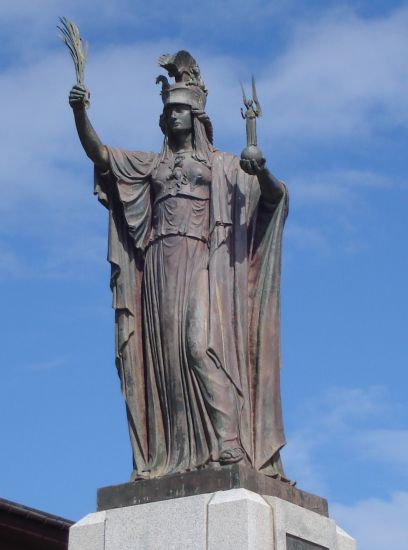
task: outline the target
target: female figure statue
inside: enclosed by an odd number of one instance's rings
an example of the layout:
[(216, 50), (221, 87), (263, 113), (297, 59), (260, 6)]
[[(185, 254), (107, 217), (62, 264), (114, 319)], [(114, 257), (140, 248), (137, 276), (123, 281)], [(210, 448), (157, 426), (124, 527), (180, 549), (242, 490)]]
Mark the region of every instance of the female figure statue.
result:
[(89, 120), (84, 107), (90, 95), (82, 85), (73, 86), (69, 99), (82, 145), (95, 166), (95, 193), (109, 211), (109, 258), (112, 268), (111, 285), (116, 316), (116, 362), (126, 405), (133, 456), (133, 479), (148, 478), (206, 467), (213, 461), (223, 465), (243, 460), (267, 475), (283, 475), (278, 451), (284, 444), (279, 383), (280, 354), (279, 343), (279, 291), (282, 229), (287, 212), (287, 194), (284, 186), (269, 173), (263, 161), (241, 161), (232, 155), (218, 151), (212, 144), (212, 124), (204, 110), (207, 93), (196, 62), (188, 52), (181, 51), (174, 56), (162, 56), (159, 62), (176, 81), (171, 86), (162, 75), (164, 111), (159, 121), (165, 140), (160, 153), (132, 152), (102, 145)]

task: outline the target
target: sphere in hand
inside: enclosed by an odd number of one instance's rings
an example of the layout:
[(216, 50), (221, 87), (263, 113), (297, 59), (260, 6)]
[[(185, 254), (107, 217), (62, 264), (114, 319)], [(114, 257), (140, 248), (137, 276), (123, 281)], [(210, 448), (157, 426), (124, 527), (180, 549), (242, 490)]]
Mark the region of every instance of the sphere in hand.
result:
[(241, 159), (243, 160), (247, 160), (251, 161), (254, 160), (258, 162), (261, 162), (263, 158), (263, 155), (261, 151), (258, 147), (254, 145), (250, 145), (243, 149), (241, 153)]

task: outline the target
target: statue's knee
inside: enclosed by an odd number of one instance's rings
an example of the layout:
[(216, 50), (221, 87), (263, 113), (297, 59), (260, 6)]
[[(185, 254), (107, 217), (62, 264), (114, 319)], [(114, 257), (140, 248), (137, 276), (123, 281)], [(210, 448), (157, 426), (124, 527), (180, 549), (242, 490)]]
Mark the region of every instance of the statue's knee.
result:
[(191, 334), (187, 341), (187, 354), (189, 359), (193, 364), (197, 364), (204, 360), (205, 356), (206, 358), (207, 347), (206, 343), (197, 339), (191, 337)]
[(208, 344), (207, 343), (207, 332), (205, 323), (195, 322), (195, 318), (190, 318), (187, 324), (186, 345), (187, 343), (186, 350), (190, 362), (198, 364), (206, 357)]
[(199, 285), (196, 286), (195, 293), (191, 296), (187, 314), (186, 325), (186, 334), (187, 352), (190, 360), (197, 363), (203, 360), (206, 356), (208, 344), (207, 326), (208, 308), (208, 302), (204, 293)]

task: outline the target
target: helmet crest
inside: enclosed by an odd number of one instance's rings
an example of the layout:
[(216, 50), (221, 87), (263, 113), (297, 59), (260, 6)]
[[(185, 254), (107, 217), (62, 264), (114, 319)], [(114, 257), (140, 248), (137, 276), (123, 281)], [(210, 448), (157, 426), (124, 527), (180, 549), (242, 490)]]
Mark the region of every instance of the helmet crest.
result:
[(165, 54), (161, 56), (158, 61), (159, 65), (167, 70), (169, 76), (175, 79), (175, 84), (170, 84), (166, 76), (161, 75), (156, 79), (156, 83), (162, 82), (162, 87), (161, 94), (164, 105), (175, 104), (185, 104), (196, 110), (204, 111), (208, 92), (202, 79), (199, 67), (196, 61), (189, 52), (182, 50), (173, 55)]

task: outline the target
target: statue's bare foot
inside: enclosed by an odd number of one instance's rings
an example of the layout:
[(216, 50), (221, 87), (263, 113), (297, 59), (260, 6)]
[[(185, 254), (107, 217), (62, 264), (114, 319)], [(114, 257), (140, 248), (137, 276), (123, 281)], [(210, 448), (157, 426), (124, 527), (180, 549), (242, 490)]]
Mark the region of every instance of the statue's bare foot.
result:
[(135, 470), (131, 473), (130, 482), (138, 481), (142, 480), (146, 480), (150, 479), (150, 472), (139, 472)]
[(242, 448), (240, 447), (235, 447), (233, 448), (228, 448), (223, 450), (220, 455), (219, 460), (220, 464), (224, 465), (236, 463), (240, 461), (244, 458), (244, 452)]

